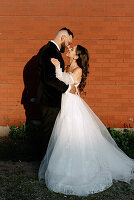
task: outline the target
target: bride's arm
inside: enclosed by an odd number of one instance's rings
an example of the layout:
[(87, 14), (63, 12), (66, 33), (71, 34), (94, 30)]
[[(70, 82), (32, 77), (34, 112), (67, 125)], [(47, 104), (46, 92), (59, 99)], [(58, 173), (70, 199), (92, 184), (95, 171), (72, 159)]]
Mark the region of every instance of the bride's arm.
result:
[(56, 77), (60, 80), (64, 82), (64, 83), (68, 85), (69, 83), (70, 85), (74, 84), (74, 80), (72, 76), (69, 74), (65, 72), (62, 72), (62, 69), (60, 67), (60, 63), (57, 59), (53, 59), (52, 57), (51, 61), (54, 65), (56, 70)]

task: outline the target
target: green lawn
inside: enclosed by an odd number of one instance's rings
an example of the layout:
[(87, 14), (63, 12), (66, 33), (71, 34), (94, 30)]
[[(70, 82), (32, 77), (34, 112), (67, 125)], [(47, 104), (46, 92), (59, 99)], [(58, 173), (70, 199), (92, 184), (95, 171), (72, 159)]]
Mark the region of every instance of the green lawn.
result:
[[(131, 183), (131, 185), (122, 182), (114, 183), (110, 188), (103, 192), (86, 197), (68, 196), (63, 194), (59, 194), (49, 191), (43, 183), (39, 183), (37, 176), (40, 162), (38, 159), (38, 153), (36, 148), (31, 146), (26, 140), (13, 140), (8, 137), (4, 138), (0, 138), (0, 200), (65, 200), (63, 199), (71, 200), (75, 200), (79, 199), (84, 200), (134, 200), (134, 179)], [(131, 151), (132, 156), (133, 158), (133, 151)]]
[(91, 195), (87, 197), (67, 196), (68, 195), (59, 194), (49, 191), (44, 184), (39, 183), (37, 176), (38, 172), (39, 162), (36, 161), (32, 162), (23, 162), (1, 161), (0, 164), (0, 200), (65, 200), (63, 199), (74, 200), (78, 199), (85, 200), (134, 200), (134, 180), (131, 186), (125, 183), (118, 182), (118, 183), (113, 184), (113, 186), (105, 191), (102, 192), (97, 194)]

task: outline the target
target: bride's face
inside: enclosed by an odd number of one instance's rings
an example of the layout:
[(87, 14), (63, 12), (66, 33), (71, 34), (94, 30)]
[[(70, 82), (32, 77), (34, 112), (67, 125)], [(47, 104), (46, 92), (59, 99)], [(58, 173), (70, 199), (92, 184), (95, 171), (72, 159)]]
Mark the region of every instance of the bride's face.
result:
[(68, 49), (68, 51), (66, 55), (67, 57), (71, 58), (75, 58), (76, 54), (76, 50), (77, 46), (75, 46), (73, 47)]

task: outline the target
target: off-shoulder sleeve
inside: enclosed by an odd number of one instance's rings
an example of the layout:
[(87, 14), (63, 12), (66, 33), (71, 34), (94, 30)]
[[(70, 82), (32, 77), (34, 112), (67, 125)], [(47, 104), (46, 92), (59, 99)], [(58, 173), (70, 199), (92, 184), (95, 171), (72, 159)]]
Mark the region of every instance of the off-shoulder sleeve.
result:
[(73, 78), (71, 73), (62, 72), (62, 69), (61, 69), (59, 64), (56, 68), (56, 76), (59, 80), (64, 82), (64, 83), (68, 85), (69, 84), (75, 84), (75, 82)]

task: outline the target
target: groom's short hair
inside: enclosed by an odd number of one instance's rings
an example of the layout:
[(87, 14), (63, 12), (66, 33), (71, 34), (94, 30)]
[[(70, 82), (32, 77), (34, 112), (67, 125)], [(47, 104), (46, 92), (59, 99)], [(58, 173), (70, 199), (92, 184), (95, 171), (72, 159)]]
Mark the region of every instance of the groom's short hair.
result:
[(72, 38), (74, 38), (74, 34), (67, 28), (65, 27), (61, 29), (60, 28), (59, 33), (60, 31), (64, 31), (64, 30), (68, 32), (68, 34), (72, 36)]

